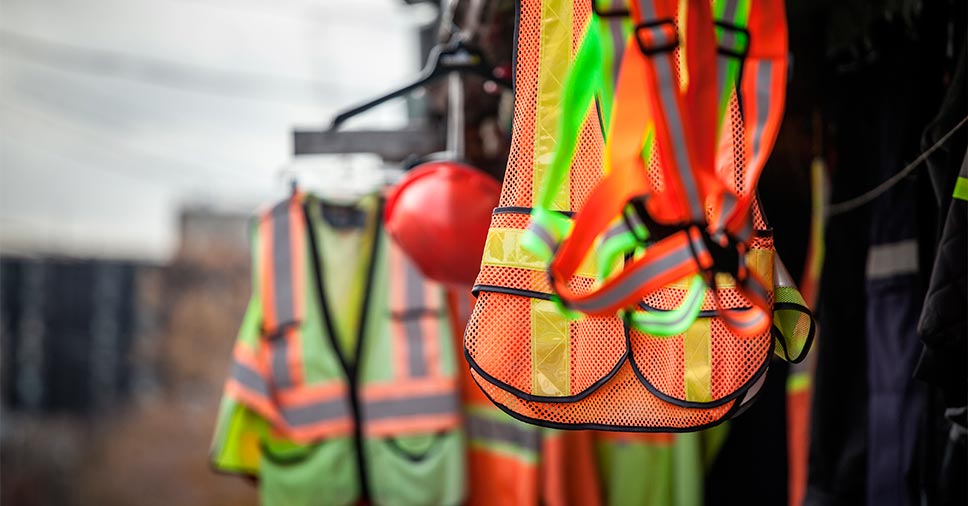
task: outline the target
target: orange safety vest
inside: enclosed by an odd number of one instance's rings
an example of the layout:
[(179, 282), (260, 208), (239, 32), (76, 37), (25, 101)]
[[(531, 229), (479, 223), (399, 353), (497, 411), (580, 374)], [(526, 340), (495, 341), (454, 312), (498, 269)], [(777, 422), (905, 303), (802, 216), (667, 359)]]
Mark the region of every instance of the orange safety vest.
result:
[[(515, 121), (510, 158), (499, 208), (495, 209), (475, 290), (479, 299), (465, 334), (465, 352), (474, 379), (493, 402), (516, 418), (547, 427), (655, 432), (690, 431), (712, 426), (739, 413), (761, 385), (773, 351), (774, 337), (792, 339), (774, 325), (750, 335), (737, 335), (732, 328), (754, 321), (746, 318), (772, 302), (774, 290), (780, 288), (782, 264), (774, 261), (772, 234), (752, 193), (752, 237), (743, 267), (768, 289), (758, 294), (755, 303), (749, 299), (750, 285), (739, 286), (729, 275), (716, 275), (716, 290), (707, 293), (699, 319), (683, 334), (661, 338), (645, 335), (611, 314), (592, 315), (572, 321), (563, 315), (554, 299), (560, 287), (552, 287), (544, 261), (521, 247), (522, 234), (555, 146), (558, 99), (567, 66), (558, 60), (573, 57), (580, 27), (585, 27), (591, 6), (588, 1), (523, 0), (521, 6), (516, 67)], [(558, 211), (567, 215), (581, 209), (602, 177), (603, 138), (596, 108), (592, 107), (583, 125)], [(718, 148), (732, 154), (718, 171), (737, 169), (731, 184), (742, 194), (746, 127), (741, 120), (735, 97), (724, 123), (725, 139)], [(652, 311), (672, 310), (681, 304), (688, 286), (670, 278), (664, 287), (644, 293), (638, 307)], [(568, 265), (567, 288), (580, 295), (597, 287), (594, 248), (581, 263)], [(813, 324), (808, 311), (794, 299), (786, 306), (773, 308), (794, 313), (794, 331), (804, 335)], [(804, 350), (784, 344), (781, 355), (798, 360)], [(776, 65), (763, 65), (769, 79), (777, 79)], [(647, 248), (646, 255), (662, 256), (661, 244)], [(750, 53), (763, 50), (756, 40), (750, 40)], [(755, 155), (758, 162), (764, 159), (762, 141)]]
[[(601, 503), (601, 492), (595, 462), (592, 434), (554, 431), (523, 423), (509, 416), (492, 404), (471, 378), (469, 368), (461, 368), (461, 399), (464, 407), (467, 447), (469, 483), (467, 506), (487, 506), (497, 504), (564, 506), (570, 505), (593, 506)], [(449, 299), (456, 335), (461, 335), (474, 305), (469, 287), (465, 294), (452, 289)]]

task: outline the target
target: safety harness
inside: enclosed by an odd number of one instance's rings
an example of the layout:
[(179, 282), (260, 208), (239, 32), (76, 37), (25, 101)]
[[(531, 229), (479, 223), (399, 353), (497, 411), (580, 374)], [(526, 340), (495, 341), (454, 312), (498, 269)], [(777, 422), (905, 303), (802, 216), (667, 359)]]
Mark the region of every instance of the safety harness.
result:
[[(783, 264), (774, 260), (772, 234), (755, 199), (755, 182), (773, 142), (780, 119), (785, 81), (786, 38), (782, 2), (773, 1), (751, 13), (749, 1), (686, 2), (679, 13), (675, 1), (553, 1), (523, 0), (520, 19), (514, 135), (501, 205), (494, 214), (477, 285), (478, 303), (465, 333), (465, 352), (475, 380), (494, 403), (517, 418), (549, 427), (636, 431), (690, 431), (712, 426), (741, 412), (762, 385), (776, 337), (785, 358), (800, 360), (805, 352), (804, 336), (813, 332), (813, 322), (804, 306), (791, 310), (787, 326), (799, 334), (784, 335), (772, 322), (774, 288)], [(572, 40), (575, 62), (557, 90), (557, 101), (543, 95), (547, 49), (553, 28), (560, 26), (564, 11), (572, 25), (588, 29), (578, 45)], [(541, 118), (558, 113), (557, 138), (548, 133)], [(540, 34), (524, 37), (527, 26)], [(540, 149), (550, 136), (558, 141)]]
[[(628, 12), (605, 12), (606, 17), (630, 16), (635, 22), (632, 38), (637, 50), (624, 51), (608, 130), (605, 160), (606, 174), (572, 224), (546, 207), (571, 159), (561, 152), (549, 174), (539, 207), (534, 211), (530, 237), (541, 239), (542, 247), (527, 242), (537, 253), (554, 254), (548, 272), (557, 295), (566, 309), (594, 315), (612, 314), (637, 305), (642, 298), (691, 274), (702, 273), (718, 305), (717, 312), (732, 332), (751, 338), (769, 329), (771, 304), (768, 284), (742, 261), (754, 228), (750, 209), (755, 197), (754, 187), (776, 136), (782, 115), (786, 73), (786, 34), (782, 1), (761, 2), (753, 13), (748, 0), (721, 1), (714, 5), (720, 18), (714, 26), (708, 2), (692, 0), (685, 11), (682, 42), (676, 28), (676, 0), (636, 1)], [(605, 243), (620, 241), (631, 248), (610, 248), (631, 255), (647, 240), (642, 229), (670, 229), (674, 230), (649, 244), (647, 250), (592, 290), (578, 292), (568, 282), (597, 240), (604, 235)], [(720, 135), (736, 142), (732, 130), (722, 127), (731, 101), (738, 101), (743, 118), (749, 118), (740, 146), (748, 162), (733, 173), (717, 169), (717, 151)], [(692, 281), (682, 314), (664, 318), (633, 315), (632, 321), (640, 329), (660, 336), (682, 332), (697, 317), (702, 286)], [(718, 304), (715, 273), (728, 273), (753, 307), (738, 312)], [(570, 83), (586, 81), (591, 65), (577, 66)], [(642, 158), (654, 154), (658, 163), (648, 169)], [(735, 177), (745, 187), (736, 192)], [(672, 53), (682, 45), (678, 60)], [(565, 100), (578, 96), (565, 92)], [(578, 105), (571, 112), (586, 111)]]

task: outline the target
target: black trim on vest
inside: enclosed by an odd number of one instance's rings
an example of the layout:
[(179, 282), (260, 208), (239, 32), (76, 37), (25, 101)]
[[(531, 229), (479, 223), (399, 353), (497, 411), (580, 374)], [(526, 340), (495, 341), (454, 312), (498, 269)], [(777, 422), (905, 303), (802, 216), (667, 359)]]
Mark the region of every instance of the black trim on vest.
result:
[(309, 201), (304, 202), (302, 207), (311, 249), (312, 265), (316, 275), (314, 277), (319, 304), (330, 343), (347, 379), (351, 412), (353, 420), (353, 434), (360, 488), (360, 502), (369, 502), (370, 492), (363, 445), (361, 403), (358, 390), (359, 363), (365, 334), (375, 268), (378, 258), (384, 199), (380, 198), (373, 219), (375, 220), (372, 244), (365, 282), (360, 314), (357, 339), (355, 345), (354, 361), (352, 364), (343, 353), (337, 340), (327, 300), (314, 225), (309, 214)]
[[(505, 206), (501, 207), (497, 207), (492, 211), (492, 215), (507, 214), (515, 214), (530, 215), (533, 210), (531, 207), (515, 206)], [(557, 210), (553, 211), (570, 218), (574, 216), (576, 212), (570, 211)]]
[(522, 399), (534, 402), (549, 403), (569, 403), (581, 400), (593, 393), (614, 377), (628, 359), (629, 353), (628, 349), (620, 356), (618, 361), (611, 371), (584, 390), (578, 394), (567, 396), (552, 397), (546, 396), (538, 396), (524, 392), (494, 377), (485, 371), (476, 362), (470, 355), (469, 350), (464, 345), (464, 356), (470, 368), (484, 378), (490, 383)]
[(552, 295), (547, 293), (520, 289), (504, 287), (496, 285), (477, 284), (472, 287), (471, 292), (476, 298), (480, 292), (501, 293), (535, 299), (544, 300), (552, 300)]
[(618, 426), (593, 423), (575, 424), (558, 423), (529, 417), (516, 412), (495, 400), (487, 391), (483, 389), (475, 377), (475, 382), (485, 395), (494, 405), (513, 418), (526, 423), (542, 427), (563, 430), (593, 430), (615, 432), (627, 432), (650, 433), (656, 432), (679, 433), (695, 432), (717, 426), (736, 416), (742, 403), (742, 399), (738, 400), (721, 418), (708, 424), (686, 428), (666, 427)]
[[(516, 99), (517, 81), (517, 69), (520, 25), (521, 15), (521, 0), (515, 0), (514, 5), (513, 36), (512, 43), (513, 51), (511, 65), (511, 88), (512, 94)], [(512, 99), (512, 108), (514, 110), (513, 103), (514, 101)], [(512, 109), (512, 118), (514, 111)]]
[(768, 369), (770, 361), (773, 355), (775, 340), (771, 332), (769, 347), (762, 364), (749, 380), (727, 396), (708, 402), (689, 401), (676, 398), (662, 392), (651, 383), (641, 371), (636, 362), (631, 348), (630, 335), (628, 336), (629, 360), (632, 366), (634, 374), (647, 390), (660, 399), (671, 404), (688, 408), (700, 408), (705, 409), (717, 407), (744, 396)]
[[(639, 302), (638, 307), (644, 311), (661, 313), (664, 312), (670, 312), (673, 310), (666, 310), (654, 307), (643, 302)], [(698, 318), (709, 318), (718, 316), (718, 310), (701, 310), (698, 315)], [(738, 311), (747, 311), (752, 309), (752, 306), (743, 306), (745, 307), (731, 308), (731, 310)]]

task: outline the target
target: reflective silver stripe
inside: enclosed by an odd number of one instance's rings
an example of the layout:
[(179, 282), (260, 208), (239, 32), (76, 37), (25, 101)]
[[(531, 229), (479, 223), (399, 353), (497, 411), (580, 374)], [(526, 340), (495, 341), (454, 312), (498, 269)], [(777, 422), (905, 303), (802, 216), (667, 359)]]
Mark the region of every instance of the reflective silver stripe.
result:
[(302, 406), (296, 407), (284, 407), (281, 411), (282, 417), (287, 424), (293, 427), (312, 425), (317, 423), (337, 420), (342, 418), (346, 418), (350, 416), (350, 410), (347, 399), (342, 394), (339, 398), (329, 400), (316, 402)]
[(458, 402), (455, 391), (446, 393), (422, 396), (410, 396), (401, 398), (372, 401), (365, 401), (362, 407), (362, 416), (365, 421), (375, 421), (394, 418), (430, 415), (437, 415), (456, 414), (458, 410)]
[(545, 228), (536, 222), (532, 222), (528, 227), (528, 230), (541, 240), (548, 248), (553, 253), (557, 251), (559, 244), (546, 228)]
[(898, 242), (871, 246), (867, 259), (866, 273), (869, 280), (918, 273), (918, 245), (916, 240), (911, 239)]
[(694, 221), (700, 222), (704, 221), (705, 209), (699, 196), (690, 166), (684, 133), (676, 96), (678, 88), (671, 70), (672, 62), (671, 53), (662, 53), (656, 60), (654, 67), (656, 71), (662, 104), (665, 114), (665, 119), (672, 142), (678, 172), (690, 211), (690, 218)]
[(643, 17), (642, 21), (647, 21), (652, 20), (656, 17), (653, 2), (650, 0), (639, 0), (640, 11), (640, 15)]
[(723, 202), (720, 208), (720, 212), (717, 214), (715, 223), (713, 225), (713, 229), (715, 232), (714, 238), (718, 238), (722, 232), (726, 224), (726, 222), (731, 216), (734, 207), (737, 202), (737, 198), (732, 192), (727, 190), (722, 193)]
[(754, 319), (747, 321), (741, 321), (732, 317), (733, 310), (722, 310), (718, 311), (719, 316), (724, 320), (729, 327), (736, 329), (750, 328), (757, 325), (767, 317), (765, 313), (755, 308), (753, 308), (742, 312), (751, 311), (757, 311), (757, 315)]
[(759, 298), (762, 301), (769, 302), (769, 292), (766, 287), (753, 278), (747, 277), (742, 283), (743, 290), (747, 295), (752, 294)]
[[(652, 321), (650, 311), (637, 311), (633, 313), (633, 316), (638, 322), (657, 327), (675, 328), (683, 324), (684, 321), (688, 319), (695, 320), (694, 313), (696, 305), (701, 305), (705, 297), (705, 289), (695, 290), (696, 293), (690, 292), (686, 293), (689, 298), (685, 299), (679, 309), (683, 310), (679, 317), (673, 321)], [(664, 313), (672, 311), (656, 311)]]
[(782, 261), (777, 251), (774, 254), (774, 270), (773, 270), (776, 287), (791, 287), (796, 288), (791, 276)]
[(475, 414), (471, 414), (467, 419), (467, 432), (470, 440), (483, 440), (484, 442), (506, 444), (516, 448), (537, 453), (541, 448), (541, 432), (537, 427), (526, 425), (510, 418), (503, 421)]
[(269, 398), (269, 388), (264, 378), (258, 373), (244, 364), (234, 360), (232, 368), (231, 377), (236, 381), (247, 389), (259, 394), (264, 397)]
[(597, 294), (589, 300), (573, 303), (574, 308), (583, 312), (595, 312), (614, 305), (618, 303), (654, 277), (676, 266), (685, 261), (692, 259), (692, 254), (687, 246), (669, 253), (665, 256), (648, 263), (637, 269), (633, 270), (631, 275), (611, 288)]
[(754, 128), (752, 143), (753, 148), (752, 155), (752, 159), (756, 159), (759, 155), (762, 135), (770, 112), (771, 94), (770, 92), (772, 80), (772, 62), (768, 60), (760, 60), (758, 63), (755, 85), (756, 105), (756, 121)]
[(738, 0), (727, 0), (726, 5), (724, 11), (724, 19), (732, 23), (735, 18), (738, 5)]
[[(613, 56), (611, 74), (612, 72), (612, 84), (613, 88), (617, 88), (618, 81), (622, 60), (624, 56), (625, 46), (627, 39), (624, 35), (624, 23), (625, 19), (620, 16), (615, 18), (608, 18), (608, 24), (613, 44)], [(622, 0), (612, 1), (612, 5), (625, 3)]]
[(290, 220), (289, 212), (290, 200), (276, 205), (271, 212), (272, 222), (272, 240), (273, 270), (272, 275), (273, 281), (275, 313), (277, 326), (280, 327), (285, 324), (295, 321), (293, 285), (293, 267), (291, 263), (292, 252), (291, 247)]
[[(682, 128), (682, 121), (679, 116), (679, 108), (675, 98), (679, 88), (672, 74), (672, 58), (670, 53), (666, 52), (654, 56), (654, 66), (659, 83), (659, 90), (667, 126), (672, 139), (673, 150), (683, 187), (686, 193), (686, 199), (689, 203), (690, 218), (696, 221), (705, 221), (703, 204), (696, 189), (696, 183), (692, 178), (692, 171), (689, 167), (689, 157), (686, 151), (685, 137)], [(655, 8), (650, 0), (638, 0), (643, 22), (655, 20)]]
[[(427, 309), (425, 298), (426, 287), (422, 276), (414, 265), (407, 259), (403, 257), (405, 282), (405, 301), (401, 301), (408, 312), (404, 317), (403, 325), (407, 343), (407, 360), (410, 377), (422, 377), (427, 375), (428, 369), (425, 358), (424, 345), (424, 335), (422, 329), (422, 320), (425, 316), (423, 310)], [(402, 251), (397, 251), (399, 255), (404, 256)]]
[(602, 239), (603, 243), (605, 243), (616, 237), (626, 234), (630, 231), (624, 221), (620, 221), (615, 225), (607, 229)]
[[(730, 56), (719, 54), (717, 58), (717, 80), (720, 85), (720, 89), (726, 89), (729, 85), (725, 82), (727, 74), (729, 62), (731, 58)], [(722, 96), (722, 91), (719, 95)]]
[(637, 212), (628, 212), (624, 214), (624, 215), (633, 228), (633, 229), (642, 228), (647, 228), (644, 222), (640, 218)]
[(284, 335), (280, 335), (269, 341), (270, 353), (270, 363), (274, 385), (278, 388), (284, 388), (292, 386), (291, 375), (288, 360), (289, 344)]

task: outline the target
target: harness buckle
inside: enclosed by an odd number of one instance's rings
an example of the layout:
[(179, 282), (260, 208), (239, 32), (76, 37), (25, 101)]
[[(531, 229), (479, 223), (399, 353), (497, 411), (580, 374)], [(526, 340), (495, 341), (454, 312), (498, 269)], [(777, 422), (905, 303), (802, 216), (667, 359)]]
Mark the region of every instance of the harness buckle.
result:
[(715, 20), (714, 23), (717, 29), (717, 51), (723, 55), (739, 59), (745, 59), (749, 53), (751, 35), (747, 28), (721, 20)]
[(671, 51), (677, 48), (679, 44), (679, 38), (674, 19), (670, 18), (664, 18), (640, 23), (634, 27), (634, 32), (635, 38), (639, 48), (643, 55), (650, 56), (654, 54)]
[(735, 280), (740, 281), (740, 277), (744, 270), (741, 264), (744, 258), (740, 251), (741, 249), (741, 242), (729, 234), (723, 231), (723, 236), (725, 239), (725, 245), (713, 238), (708, 229), (702, 227), (698, 227), (705, 247), (712, 257), (712, 265), (707, 269), (711, 274), (722, 273), (726, 273), (732, 276)]

